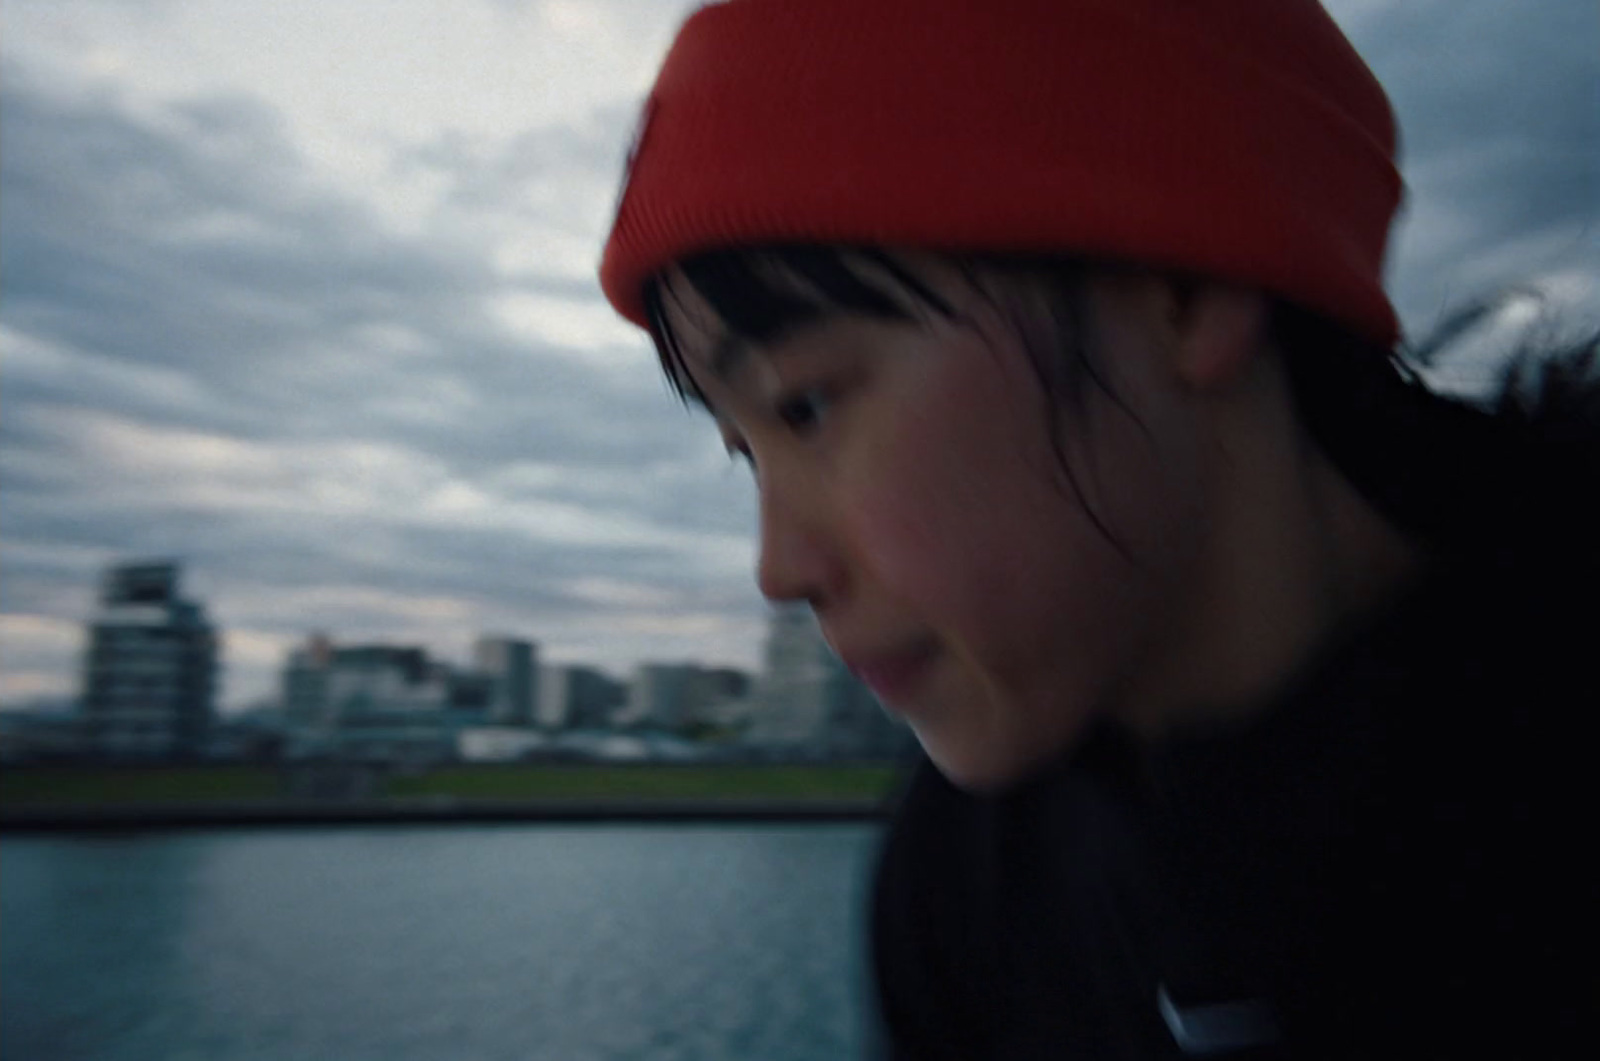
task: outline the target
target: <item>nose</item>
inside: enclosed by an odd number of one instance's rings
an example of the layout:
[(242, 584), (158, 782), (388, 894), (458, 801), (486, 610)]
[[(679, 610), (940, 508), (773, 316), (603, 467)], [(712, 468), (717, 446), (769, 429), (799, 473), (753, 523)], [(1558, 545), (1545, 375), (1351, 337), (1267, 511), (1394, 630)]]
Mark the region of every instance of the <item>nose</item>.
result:
[(764, 484), (760, 495), (760, 529), (757, 583), (762, 594), (772, 601), (805, 601), (817, 610), (838, 595), (843, 583), (843, 566), (826, 530), (826, 520), (816, 506)]

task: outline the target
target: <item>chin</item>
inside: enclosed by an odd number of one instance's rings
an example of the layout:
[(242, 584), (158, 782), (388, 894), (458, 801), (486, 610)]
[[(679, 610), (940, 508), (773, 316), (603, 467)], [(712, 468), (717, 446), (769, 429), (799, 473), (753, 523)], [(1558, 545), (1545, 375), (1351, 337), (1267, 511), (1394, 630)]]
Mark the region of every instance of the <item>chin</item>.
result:
[(931, 739), (919, 732), (918, 737), (929, 759), (945, 778), (957, 787), (975, 795), (994, 795), (1027, 778), (1037, 762), (1025, 760), (973, 742), (954, 742)]
[(933, 765), (955, 786), (975, 795), (997, 795), (1028, 780), (1079, 742), (1087, 726), (1080, 720), (1063, 731), (1010, 735), (931, 732), (913, 725), (914, 732)]

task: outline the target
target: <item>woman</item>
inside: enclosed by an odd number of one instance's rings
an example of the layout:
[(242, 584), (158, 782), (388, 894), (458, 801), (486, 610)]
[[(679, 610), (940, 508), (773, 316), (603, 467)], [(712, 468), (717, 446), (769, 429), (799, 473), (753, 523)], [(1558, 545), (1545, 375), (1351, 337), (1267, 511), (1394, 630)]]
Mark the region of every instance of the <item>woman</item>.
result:
[(1567, 386), (1549, 404), (1508, 399), (1498, 416), (1430, 396), (1393, 353), (1399, 329), (1380, 280), (1387, 233), (1400, 193), (1392, 116), (1381, 87), (1313, 0), (742, 1), (700, 11), (683, 28), (652, 92), (600, 275), (613, 306), (652, 334), (674, 387), (709, 411), (730, 450), (750, 459), (761, 492), (760, 588), (770, 599), (808, 601), (835, 651), (916, 733), (927, 755), (899, 805), (875, 881), (873, 951), (887, 1045), (896, 1057), (1382, 1056), (1491, 1047), (1530, 1057), (1561, 1053), (1593, 997), (1582, 916), (1575, 709), (1596, 699), (1578, 664), (1593, 639), (1590, 493), (1596, 480), (1594, 392)]

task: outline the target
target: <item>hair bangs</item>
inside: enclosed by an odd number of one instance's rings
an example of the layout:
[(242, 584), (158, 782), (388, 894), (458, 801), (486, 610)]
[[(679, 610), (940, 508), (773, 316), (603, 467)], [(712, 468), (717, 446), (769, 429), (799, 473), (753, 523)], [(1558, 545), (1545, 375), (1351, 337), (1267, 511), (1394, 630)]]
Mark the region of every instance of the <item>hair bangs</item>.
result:
[(955, 315), (952, 305), (890, 253), (882, 249), (797, 244), (707, 251), (683, 260), (673, 277), (658, 275), (645, 283), (644, 302), (648, 322), (663, 368), (679, 397), (705, 402), (686, 365), (681, 338), (674, 329), (667, 303), (678, 300), (675, 284), (685, 282), (722, 322), (728, 336), (757, 345), (772, 344), (793, 331), (837, 315), (853, 315), (882, 320), (912, 321), (920, 308), (947, 317)]

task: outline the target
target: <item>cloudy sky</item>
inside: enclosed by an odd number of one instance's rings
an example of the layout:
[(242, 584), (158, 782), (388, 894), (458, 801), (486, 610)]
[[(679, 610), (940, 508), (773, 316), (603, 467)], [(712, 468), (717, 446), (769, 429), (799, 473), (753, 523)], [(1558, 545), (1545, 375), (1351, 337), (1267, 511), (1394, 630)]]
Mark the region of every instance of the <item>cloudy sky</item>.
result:
[[(621, 671), (641, 660), (690, 658), (754, 666), (766, 615), (751, 582), (754, 494), (709, 430), (669, 399), (644, 339), (611, 317), (593, 275), (637, 104), (687, 5), (656, 0), (228, 0), (5, 0), (0, 60), (0, 705), (71, 694), (98, 571), (117, 559), (174, 556), (224, 632), (224, 705), (237, 708), (272, 694), (284, 653), (313, 629), (341, 639), (419, 643), (460, 661), (480, 631), (534, 638), (546, 659), (591, 661)], [(1511, 283), (1534, 282), (1577, 313), (1600, 304), (1600, 9), (1590, 0), (1340, 0), (1329, 5), (1390, 90), (1401, 118), (1410, 199), (1391, 267), (1392, 289), (1413, 335), (1468, 298)]]

